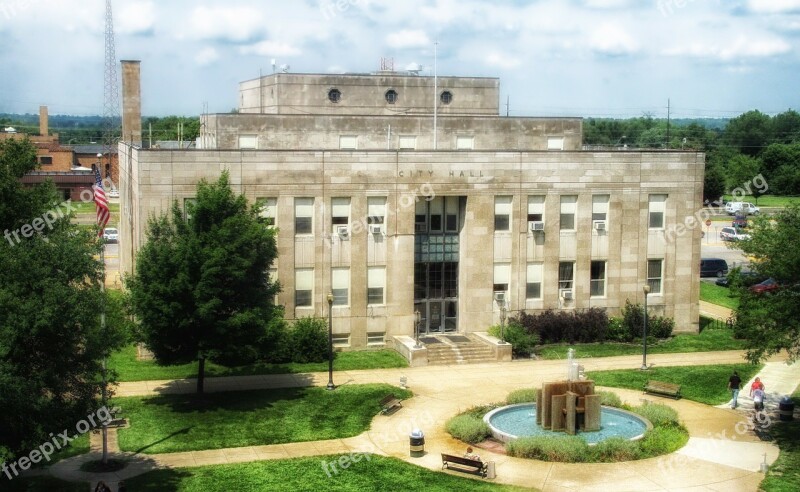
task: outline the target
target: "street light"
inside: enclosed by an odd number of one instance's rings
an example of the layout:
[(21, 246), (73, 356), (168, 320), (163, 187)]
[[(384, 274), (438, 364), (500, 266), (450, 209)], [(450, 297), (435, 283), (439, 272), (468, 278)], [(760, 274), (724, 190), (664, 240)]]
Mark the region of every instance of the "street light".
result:
[(414, 314), (415, 330), (415, 335), (416, 341), (415, 348), (421, 348), (419, 337), (421, 317), (419, 310), (416, 310)]
[(506, 316), (506, 312), (507, 306), (505, 298), (505, 292), (495, 292), (495, 299), (501, 311), (501, 342), (505, 344), (504, 333), (504, 327)]
[(647, 355), (647, 325), (648, 321), (647, 304), (647, 299), (650, 292), (650, 288), (649, 284), (645, 284), (642, 289), (644, 294), (644, 309), (643, 332), (643, 360), (641, 370), (647, 370), (648, 368), (646, 359)]
[(328, 363), (329, 380), (327, 386), (327, 390), (334, 390), (335, 386), (333, 382), (332, 374), (333, 368), (333, 361), (332, 338), (332, 307), (334, 298), (332, 292), (329, 292), (327, 296), (327, 300), (329, 308), (328, 331), (328, 359), (329, 365)]

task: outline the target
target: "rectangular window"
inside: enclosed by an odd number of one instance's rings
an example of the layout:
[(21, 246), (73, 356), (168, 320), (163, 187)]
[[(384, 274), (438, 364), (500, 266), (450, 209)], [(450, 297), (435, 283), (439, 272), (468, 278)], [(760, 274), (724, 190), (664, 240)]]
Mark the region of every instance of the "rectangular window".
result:
[(416, 203), (415, 210), (415, 233), (423, 233), (428, 232), (428, 202), (421, 200)]
[(333, 305), (336, 306), (345, 306), (349, 304), (349, 296), (350, 274), (349, 268), (332, 268), (332, 283)]
[(367, 345), (385, 345), (385, 332), (367, 332)]
[(562, 196), (560, 200), (560, 230), (575, 230), (575, 220), (577, 201), (577, 196)]
[(663, 262), (664, 260), (659, 259), (655, 260), (648, 260), (647, 267), (647, 279), (651, 294), (662, 294), (662, 288)]
[(607, 221), (609, 199), (609, 195), (593, 195), (592, 200), (592, 221)]
[(547, 142), (547, 150), (563, 150), (564, 142), (564, 137), (548, 137)]
[(350, 198), (331, 198), (332, 231), (334, 234), (338, 234), (343, 230), (349, 231), (350, 215)]
[(504, 292), (507, 299), (509, 292), (511, 270), (510, 264), (506, 263), (494, 263), (493, 289), (493, 293)]
[(39, 163), (42, 165), (51, 165), (53, 164), (53, 160), (52, 156), (40, 156), (39, 159)]
[(544, 209), (545, 195), (533, 195), (528, 197), (528, 204), (527, 219), (529, 222), (534, 221), (544, 221)]
[(399, 137), (398, 148), (400, 150), (416, 150), (416, 144), (417, 136), (402, 135)]
[(349, 340), (351, 335), (347, 334), (332, 334), (332, 345), (335, 347), (349, 347), (350, 343)]
[(501, 231), (509, 231), (510, 227), (512, 206), (512, 196), (495, 196), (495, 218), (494, 223), (496, 232)]
[(314, 276), (314, 269), (297, 269), (295, 272), (295, 307), (312, 307)]
[(258, 139), (257, 135), (239, 135), (238, 140), (239, 149), (245, 150), (246, 149), (257, 149), (257, 143)]
[(357, 150), (357, 136), (351, 135), (343, 135), (339, 137), (339, 148), (343, 150)]
[(601, 297), (605, 296), (606, 274), (606, 261), (591, 261), (590, 282), (590, 296), (595, 297)]
[(440, 232), (443, 230), (444, 202), (444, 197), (436, 197), (439, 199), (435, 199), (429, 203), (430, 219), (430, 232)]
[(368, 215), (367, 220), (369, 225), (378, 225), (383, 226), (385, 222), (386, 210), (386, 197), (368, 197)]
[(184, 217), (186, 221), (192, 220), (195, 205), (197, 201), (196, 198), (185, 198), (183, 203)]
[(297, 235), (312, 234), (314, 202), (314, 198), (295, 198), (295, 234)]
[(277, 215), (277, 198), (273, 197), (269, 198), (258, 198), (256, 203), (259, 208), (259, 215), (263, 223), (269, 226), (275, 226)]
[(456, 150), (473, 150), (474, 146), (474, 137), (470, 136), (456, 136)]
[(668, 195), (660, 194), (649, 195), (649, 229), (663, 229), (664, 225), (665, 203)]
[(384, 293), (386, 281), (385, 276), (385, 267), (369, 267), (367, 273), (367, 283), (368, 305), (381, 305), (385, 304), (385, 300)]
[(526, 299), (541, 299), (541, 290), (543, 270), (543, 265), (540, 263), (532, 263), (527, 265), (526, 294)]
[(449, 197), (445, 197), (445, 228), (447, 232), (458, 232), (459, 199), (460, 198), (451, 196)]
[(574, 271), (574, 262), (559, 262), (559, 289), (573, 289)]

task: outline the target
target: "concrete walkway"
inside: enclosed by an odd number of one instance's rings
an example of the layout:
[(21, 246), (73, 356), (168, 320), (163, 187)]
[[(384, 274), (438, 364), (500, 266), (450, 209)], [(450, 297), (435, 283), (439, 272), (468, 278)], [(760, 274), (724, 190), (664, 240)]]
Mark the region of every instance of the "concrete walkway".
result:
[[(441, 469), (440, 453), (462, 454), (466, 446), (445, 433), (444, 424), (448, 418), (472, 406), (500, 401), (512, 390), (540, 385), (543, 381), (564, 378), (566, 370), (564, 361), (517, 361), (504, 363), (338, 372), (333, 375), (336, 385), (381, 382), (398, 385), (401, 376), (405, 376), (414, 395), (395, 414), (376, 416), (369, 431), (347, 439), (166, 454), (128, 456), (134, 462), (119, 474), (110, 474), (106, 477), (90, 476), (78, 470), (81, 463), (98, 457), (87, 455), (65, 460), (50, 468), (53, 476), (72, 481), (99, 479), (113, 482), (159, 467), (185, 467), (320, 455), (341, 455), (357, 452), (367, 452), (394, 457), (437, 471)], [(612, 389), (627, 402), (637, 406), (644, 400), (667, 404), (678, 411), (691, 436), (687, 446), (670, 455), (640, 461), (609, 464), (569, 464), (520, 459), (481, 450), (482, 459), (495, 462), (497, 475), (493, 482), (552, 491), (605, 490), (628, 491), (670, 490), (713, 491), (755, 491), (764, 475), (758, 472), (762, 461), (773, 462), (780, 452), (774, 444), (761, 441), (747, 415), (727, 408), (716, 408), (685, 400), (673, 400), (644, 395), (637, 391)], [(207, 392), (317, 385), (327, 384), (327, 372), (310, 374), (209, 378), (206, 382)], [(743, 363), (742, 351), (728, 351), (697, 354), (656, 354), (648, 357), (648, 363), (657, 367), (685, 365)], [(192, 392), (194, 381), (120, 383), (116, 395), (123, 396)], [(581, 359), (586, 371), (641, 367), (641, 356)], [(764, 377), (767, 388), (783, 389), (796, 384), (800, 377), (800, 367), (796, 364)], [(418, 458), (409, 457), (409, 433), (414, 427), (425, 431), (427, 454)], [(324, 462), (321, 457), (319, 473), (325, 473)]]
[(701, 300), (700, 302), (699, 311), (700, 315), (718, 320), (725, 321), (731, 316), (733, 311), (729, 308)]

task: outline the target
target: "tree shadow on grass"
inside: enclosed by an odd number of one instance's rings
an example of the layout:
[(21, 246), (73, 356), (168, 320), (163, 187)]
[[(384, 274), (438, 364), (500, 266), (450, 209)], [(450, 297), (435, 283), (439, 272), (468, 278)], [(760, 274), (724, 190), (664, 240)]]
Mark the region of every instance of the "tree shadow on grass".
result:
[(142, 398), (142, 403), (147, 406), (154, 406), (167, 407), (171, 413), (200, 413), (220, 411), (250, 412), (272, 407), (279, 401), (300, 400), (307, 396), (307, 388), (281, 388), (279, 389), (217, 392), (213, 393), (205, 393), (201, 395), (193, 394), (168, 394)]
[(160, 469), (132, 478), (126, 480), (125, 482), (128, 490), (140, 492), (175, 492), (179, 490), (182, 482), (186, 479), (192, 476), (192, 473), (186, 470), (178, 469)]
[(172, 433), (168, 435), (163, 438), (153, 442), (148, 445), (135, 450), (134, 454), (140, 454), (150, 448), (168, 440), (176, 436), (184, 434), (188, 434), (194, 426), (190, 426), (179, 430)]

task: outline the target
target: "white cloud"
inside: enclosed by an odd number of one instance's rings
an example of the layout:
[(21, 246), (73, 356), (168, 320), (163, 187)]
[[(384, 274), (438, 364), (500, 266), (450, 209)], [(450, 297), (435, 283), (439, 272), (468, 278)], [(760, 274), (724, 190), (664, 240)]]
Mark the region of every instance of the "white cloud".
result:
[(585, 4), (587, 7), (601, 9), (615, 9), (625, 7), (629, 7), (631, 4), (630, 0), (585, 0)]
[(489, 52), (484, 58), (485, 63), (489, 66), (497, 67), (505, 69), (512, 69), (520, 66), (521, 62), (518, 58), (505, 54), (494, 52)]
[(219, 52), (215, 48), (211, 47), (205, 47), (196, 54), (194, 58), (195, 62), (200, 66), (206, 66), (212, 64), (220, 58)]
[(620, 26), (611, 24), (602, 24), (596, 28), (590, 33), (588, 41), (590, 49), (600, 54), (616, 56), (634, 54), (639, 50), (638, 44), (634, 38)]
[(421, 30), (402, 30), (397, 32), (391, 33), (386, 37), (386, 41), (389, 47), (397, 49), (412, 48), (427, 47), (432, 44), (427, 34)]
[(747, 5), (749, 10), (756, 13), (763, 13), (768, 14), (794, 12), (795, 11), (800, 11), (800, 0), (748, 0)]
[(743, 58), (765, 58), (788, 53), (791, 49), (791, 45), (781, 39), (753, 39), (745, 37), (740, 37), (730, 42), (722, 44), (717, 43), (713, 44), (695, 43), (665, 50), (664, 54), (671, 56), (684, 56), (715, 59), (722, 61), (731, 61)]
[(301, 54), (301, 50), (286, 43), (266, 40), (258, 43), (240, 47), (240, 53), (245, 54), (252, 54), (262, 56), (292, 56)]
[(188, 30), (185, 34), (186, 37), (203, 40), (216, 40), (238, 42), (251, 40), (263, 32), (265, 23), (259, 10), (249, 7), (234, 7), (198, 7), (193, 10), (188, 20)]
[(115, 31), (121, 34), (142, 34), (150, 32), (154, 29), (156, 17), (155, 7), (152, 1), (140, 1), (142, 2), (123, 3), (118, 12), (114, 13)]

